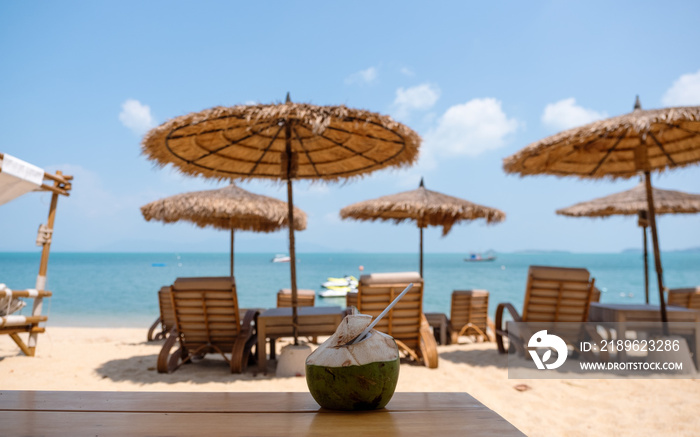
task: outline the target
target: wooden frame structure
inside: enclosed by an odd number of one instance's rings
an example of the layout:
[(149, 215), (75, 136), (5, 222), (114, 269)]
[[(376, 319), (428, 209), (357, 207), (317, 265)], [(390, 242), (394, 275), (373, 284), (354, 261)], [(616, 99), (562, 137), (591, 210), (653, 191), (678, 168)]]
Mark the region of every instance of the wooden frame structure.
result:
[[(246, 369), (251, 353), (252, 346), (256, 344), (257, 339), (253, 324), (259, 315), (259, 310), (249, 310), (241, 317), (238, 304), (234, 277), (197, 277), (193, 278), (177, 278), (175, 282), (169, 289), (175, 324), (161, 350), (157, 362), (158, 373), (171, 373), (183, 364), (203, 357), (209, 353), (218, 353), (229, 363), (232, 373), (240, 373)], [(179, 348), (171, 354), (171, 350), (177, 341)]]
[[(9, 334), (25, 355), (34, 357), (39, 333), (43, 333), (46, 329), (38, 324), (47, 321), (47, 316), (41, 316), (43, 299), (52, 295), (50, 291), (45, 290), (49, 256), (58, 199), (60, 195), (69, 196), (72, 185), (73, 176), (65, 175), (59, 170), (54, 174), (43, 172), (42, 181), (35, 190), (42, 191), (47, 191), (52, 193), (49, 209), (47, 224), (40, 227), (37, 242), (42, 248), (39, 270), (36, 281), (35, 288), (19, 291), (2, 291), (0, 297), (21, 298), (33, 298), (33, 303), (31, 316), (7, 315), (0, 317), (0, 334)], [(0, 162), (11, 159), (10, 155), (0, 153)], [(19, 334), (28, 332), (28, 339), (26, 343), (20, 338)], [(24, 164), (31, 165), (12, 157), (15, 162), (19, 161)], [(2, 173), (2, 165), (0, 165), (0, 173)]]
[(522, 338), (509, 332), (504, 325), (503, 310), (508, 310), (514, 322), (587, 322), (590, 303), (598, 300), (599, 294), (595, 286), (595, 280), (585, 268), (576, 268), (541, 266), (529, 266), (528, 275), (522, 318), (511, 303), (499, 303), (496, 310), (496, 341), (500, 353), (507, 353), (503, 341), (503, 336), (507, 337), (517, 345), (523, 342)]
[[(175, 325), (175, 319), (170, 294), (170, 286), (164, 286), (158, 291), (159, 307), (160, 316), (155, 321), (149, 329), (147, 337), (147, 341), (161, 340), (167, 338), (167, 337)], [(157, 331), (160, 326), (160, 331)]]
[(473, 290), (454, 290), (451, 297), (451, 310), (450, 319), (451, 341), (454, 345), (458, 343), (458, 338), (463, 335), (470, 335), (483, 341), (491, 341), (487, 333), (488, 327), (488, 311), (489, 291), (475, 289)]
[(422, 305), (424, 285), (423, 280), (418, 272), (404, 272), (400, 273), (383, 273), (371, 275), (362, 275), (358, 284), (357, 301), (357, 308), (362, 313), (376, 317), (412, 282), (413, 287), (379, 322), (374, 328), (379, 331), (391, 335), (399, 347), (416, 361), (423, 362), (428, 368), (438, 368), (438, 356), (436, 342), (427, 320), (424, 314)]
[(677, 306), (700, 311), (700, 286), (692, 288), (684, 288), (668, 289), (668, 305), (673, 306)]

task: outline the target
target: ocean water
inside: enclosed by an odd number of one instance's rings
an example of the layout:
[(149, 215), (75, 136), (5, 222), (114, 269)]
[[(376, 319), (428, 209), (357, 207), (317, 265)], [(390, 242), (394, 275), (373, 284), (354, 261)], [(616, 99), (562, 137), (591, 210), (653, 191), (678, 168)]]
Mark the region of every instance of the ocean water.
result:
[[(177, 277), (200, 276), (226, 276), (229, 272), (229, 255), (220, 253), (52, 253), (49, 262), (47, 288), (54, 293), (45, 305), (43, 313), (49, 315), (48, 326), (118, 326), (147, 328), (158, 316), (157, 292), (161, 286), (171, 284)], [(490, 292), (489, 316), (493, 317), (497, 303), (510, 301), (519, 311), (522, 307), (527, 270), (530, 265), (585, 267), (590, 271), (602, 293), (601, 302), (644, 303), (643, 259), (640, 253), (601, 254), (539, 253), (498, 253), (494, 262), (464, 262), (465, 254), (426, 254), (424, 260), (424, 311), (449, 313), (451, 292), (457, 289), (483, 288)], [(418, 254), (302, 253), (297, 255), (298, 287), (320, 291), (326, 278), (347, 275), (359, 277), (361, 265), (364, 273), (418, 271)], [(236, 253), (235, 258), (235, 274), (240, 307), (275, 307), (277, 290), (290, 287), (290, 269), (288, 263), (271, 263), (274, 254)], [(0, 253), (0, 281), (12, 289), (33, 288), (39, 265), (40, 253)], [(700, 286), (700, 253), (671, 252), (662, 255), (665, 283), (668, 288)], [(652, 257), (650, 257), (650, 295), (652, 303), (658, 303), (658, 292)], [(344, 298), (323, 299), (317, 296), (316, 305), (344, 305)]]

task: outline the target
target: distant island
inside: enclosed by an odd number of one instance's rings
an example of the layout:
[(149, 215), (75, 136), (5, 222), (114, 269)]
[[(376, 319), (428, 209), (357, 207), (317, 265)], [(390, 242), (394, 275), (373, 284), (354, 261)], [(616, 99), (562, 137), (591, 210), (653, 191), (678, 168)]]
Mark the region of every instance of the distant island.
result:
[[(662, 252), (669, 253), (696, 253), (700, 252), (700, 247), (695, 247), (683, 249), (669, 250), (664, 250), (662, 246)], [(643, 253), (643, 249), (639, 248), (629, 248), (621, 251), (621, 253), (639, 253), (639, 254)], [(652, 250), (650, 247), (649, 252), (650, 250), (650, 254)]]
[(573, 253), (571, 251), (559, 250), (541, 250), (531, 249), (527, 249), (525, 250), (515, 251), (511, 253), (518, 254), (569, 254)]

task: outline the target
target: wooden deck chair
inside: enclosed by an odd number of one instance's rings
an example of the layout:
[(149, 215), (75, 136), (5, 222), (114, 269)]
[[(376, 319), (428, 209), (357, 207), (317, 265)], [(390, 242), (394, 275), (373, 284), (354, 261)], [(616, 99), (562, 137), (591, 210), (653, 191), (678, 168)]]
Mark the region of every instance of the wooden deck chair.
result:
[[(308, 306), (314, 306), (315, 302), (315, 291), (310, 289), (297, 289), (297, 307)], [(292, 307), (292, 300), (291, 289), (280, 289), (277, 294), (277, 307)], [(311, 343), (318, 344), (318, 336), (307, 337)], [(270, 338), (271, 348), (274, 348), (275, 338)]]
[[(178, 278), (169, 290), (175, 322), (175, 328), (165, 342), (158, 357), (157, 368), (159, 373), (170, 373), (183, 364), (189, 362), (194, 358), (201, 358), (210, 353), (218, 353), (229, 363), (232, 373), (239, 373), (245, 370), (251, 355), (251, 348), (256, 342), (256, 336), (252, 325), (260, 311), (248, 310), (242, 318), (239, 310), (234, 277), (203, 277), (201, 278)], [(175, 343), (179, 343), (179, 348), (171, 354), (171, 350)]]
[(682, 307), (695, 310), (700, 310), (700, 286), (693, 288), (683, 288), (669, 289), (667, 301), (669, 305)]
[(418, 362), (422, 361), (428, 368), (436, 368), (438, 364), (437, 344), (422, 310), (423, 286), (423, 280), (417, 272), (402, 272), (400, 273), (380, 273), (361, 276), (358, 286), (357, 301), (357, 307), (360, 313), (367, 314), (376, 317), (404, 290), (409, 283), (414, 283), (412, 288), (375, 327), (377, 330), (391, 335), (401, 349)]
[(500, 353), (507, 353), (503, 341), (504, 336), (515, 342), (514, 346), (521, 346), (527, 339), (520, 338), (516, 335), (508, 332), (504, 324), (503, 313), (507, 309), (514, 322), (587, 322), (590, 301), (597, 301), (599, 294), (594, 285), (595, 281), (586, 269), (542, 266), (529, 266), (522, 316), (521, 317), (511, 303), (500, 303), (496, 310), (496, 341)]
[(358, 294), (357, 292), (348, 292), (346, 295), (346, 307), (348, 310), (351, 306), (357, 308), (358, 302), (357, 298)]
[[(160, 315), (149, 329), (147, 337), (147, 341), (161, 340), (166, 338), (174, 327), (175, 325), (175, 320), (170, 295), (170, 286), (164, 286), (159, 290), (158, 295)], [(160, 330), (156, 332), (159, 328)]]
[(451, 342), (454, 344), (458, 343), (458, 338), (463, 335), (478, 338), (483, 341), (489, 341), (488, 330), (488, 306), (489, 294), (487, 290), (454, 290), (451, 297), (450, 329), (451, 333)]
[[(0, 334), (8, 334), (27, 356), (34, 356), (38, 341), (38, 334), (45, 332), (45, 328), (38, 324), (47, 321), (47, 316), (41, 315), (44, 297), (51, 296), (51, 292), (45, 290), (51, 244), (54, 233), (54, 225), (59, 195), (69, 196), (72, 184), (73, 177), (58, 171), (54, 174), (46, 173), (42, 169), (8, 154), (0, 153), (0, 206), (26, 193), (38, 191), (51, 192), (51, 197), (47, 222), (40, 225), (35, 244), (42, 247), (39, 269), (34, 288), (26, 290), (11, 292), (14, 294), (5, 300), (6, 292), (0, 299), (10, 304), (19, 297), (33, 298), (31, 316), (14, 315), (5, 310), (0, 321)], [(26, 343), (17, 335), (24, 332), (29, 333)], [(3, 285), (2, 290), (9, 291)]]
[[(51, 297), (52, 293), (46, 290), (11, 290), (0, 283), (0, 334), (8, 334), (12, 339), (20, 348), (25, 355), (30, 356), (35, 356), (35, 346), (31, 346), (31, 336), (36, 334), (45, 332), (45, 328), (39, 324), (48, 320), (48, 317), (44, 315), (36, 315), (28, 316), (13, 314), (14, 310), (24, 306), (18, 299), (26, 298), (37, 299), (42, 299), (46, 297)], [(28, 339), (26, 342), (19, 336), (23, 333), (28, 333)]]
[[(297, 289), (297, 307), (304, 306), (314, 306), (315, 302), (315, 296), (316, 294), (314, 290), (306, 289)], [(292, 307), (292, 300), (291, 289), (281, 289), (277, 294), (277, 307)]]

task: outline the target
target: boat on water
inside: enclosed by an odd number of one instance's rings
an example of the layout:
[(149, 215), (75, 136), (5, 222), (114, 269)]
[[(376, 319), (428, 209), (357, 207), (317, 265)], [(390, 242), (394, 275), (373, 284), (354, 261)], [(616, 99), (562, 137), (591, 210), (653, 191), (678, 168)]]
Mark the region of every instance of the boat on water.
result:
[(357, 290), (358, 280), (353, 276), (347, 275), (343, 277), (328, 277), (326, 282), (322, 283), (324, 290), (318, 293), (320, 297), (345, 297), (348, 292), (352, 292)]
[(326, 282), (323, 283), (322, 286), (327, 288), (341, 286), (348, 286), (357, 287), (358, 282), (356, 277), (349, 275), (347, 275), (341, 278), (339, 277), (328, 277)]
[(338, 286), (338, 287), (327, 288), (323, 291), (319, 292), (319, 296), (323, 298), (346, 297), (347, 293), (356, 291), (356, 288)]
[(282, 254), (276, 254), (274, 258), (270, 261), (274, 263), (286, 262), (290, 262), (291, 259), (290, 256)]
[(464, 261), (469, 262), (493, 261), (496, 259), (496, 256), (491, 254), (487, 254), (483, 255), (479, 253), (471, 253), (468, 258), (464, 258)]

